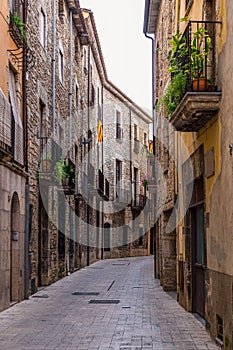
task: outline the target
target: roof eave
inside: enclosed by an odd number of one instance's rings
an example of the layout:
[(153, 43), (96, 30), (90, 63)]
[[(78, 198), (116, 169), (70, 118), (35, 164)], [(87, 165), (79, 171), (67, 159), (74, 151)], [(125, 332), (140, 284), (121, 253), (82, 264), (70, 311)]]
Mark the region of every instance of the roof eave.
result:
[(146, 35), (146, 33), (151, 34), (155, 34), (157, 21), (160, 7), (161, 1), (162, 0), (145, 0), (144, 20), (144, 24), (143, 31)]

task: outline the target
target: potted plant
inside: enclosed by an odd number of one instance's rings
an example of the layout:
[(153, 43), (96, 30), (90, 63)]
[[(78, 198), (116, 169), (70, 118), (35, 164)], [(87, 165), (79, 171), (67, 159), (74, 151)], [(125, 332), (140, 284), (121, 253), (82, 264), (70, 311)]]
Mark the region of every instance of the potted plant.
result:
[(171, 79), (170, 83), (166, 86), (165, 91), (162, 97), (158, 102), (156, 107), (159, 108), (163, 105), (166, 109), (167, 115), (170, 116), (175, 110), (180, 101), (184, 95), (187, 78), (188, 73), (187, 64), (184, 62), (188, 52), (188, 48), (184, 37), (181, 32), (178, 31), (170, 40), (171, 48), (169, 52), (166, 56), (169, 62), (169, 67), (168, 72), (171, 73)]
[(208, 55), (210, 51), (211, 38), (210, 37), (207, 30), (203, 27), (199, 27), (197, 31), (193, 33), (193, 39), (191, 45), (191, 66), (190, 68), (191, 72), (193, 91), (208, 91), (208, 80), (206, 74), (206, 63), (208, 60)]
[(62, 158), (57, 162), (56, 163), (55, 168), (56, 178), (59, 184), (62, 184), (63, 186), (72, 187), (74, 187), (73, 186), (75, 182), (75, 171), (74, 164), (71, 162), (70, 162), (68, 158)]
[(149, 175), (146, 175), (142, 177), (141, 182), (141, 183), (145, 190), (147, 190), (147, 188), (151, 178)]
[(20, 14), (18, 13), (13, 14), (15, 15), (11, 14), (10, 17), (10, 22), (15, 24), (18, 27), (19, 31), (24, 39), (26, 38), (26, 24), (21, 21)]

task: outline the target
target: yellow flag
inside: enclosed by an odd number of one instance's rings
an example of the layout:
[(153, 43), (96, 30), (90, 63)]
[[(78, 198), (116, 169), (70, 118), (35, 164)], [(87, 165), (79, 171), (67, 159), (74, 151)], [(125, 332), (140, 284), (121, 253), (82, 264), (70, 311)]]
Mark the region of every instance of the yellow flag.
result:
[(101, 121), (99, 119), (98, 121), (98, 142), (103, 142), (103, 126)]
[(151, 141), (149, 141), (149, 152), (153, 153), (153, 142)]

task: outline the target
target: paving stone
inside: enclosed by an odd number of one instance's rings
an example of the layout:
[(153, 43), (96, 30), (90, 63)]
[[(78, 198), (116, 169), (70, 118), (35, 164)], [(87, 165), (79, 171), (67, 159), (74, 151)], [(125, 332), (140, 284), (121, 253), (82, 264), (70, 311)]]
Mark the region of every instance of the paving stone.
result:
[[(153, 257), (148, 257), (129, 258), (130, 264), (126, 270), (117, 265), (112, 265), (115, 259), (99, 261), (83, 270), (78, 271), (52, 285), (45, 288), (43, 292), (49, 297), (45, 299), (39, 298), (31, 298), (16, 305), (0, 313), (0, 349), (7, 350), (119, 350), (213, 350), (219, 349), (210, 338), (204, 327), (191, 313), (187, 313), (169, 294), (163, 291), (158, 280), (153, 278)], [(120, 300), (120, 303), (115, 305), (89, 304), (90, 299), (95, 299), (95, 296), (78, 295), (78, 298), (72, 295), (72, 291), (94, 291), (99, 294), (96, 298), (101, 300), (108, 299)], [(114, 287), (106, 294), (106, 288), (110, 283), (115, 280)]]

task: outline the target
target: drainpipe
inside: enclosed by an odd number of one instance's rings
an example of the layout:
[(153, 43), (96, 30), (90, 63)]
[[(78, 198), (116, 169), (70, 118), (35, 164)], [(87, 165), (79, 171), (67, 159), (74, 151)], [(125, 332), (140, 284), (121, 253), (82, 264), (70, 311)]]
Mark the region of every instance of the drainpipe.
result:
[[(104, 257), (104, 202), (103, 200), (101, 201), (102, 205), (102, 225), (101, 223), (102, 229), (102, 239), (101, 254), (101, 258), (103, 261)], [(104, 91), (103, 86), (102, 84), (101, 95), (101, 108), (102, 116), (101, 114), (102, 124), (102, 128), (104, 128), (104, 111), (103, 113), (104, 102), (103, 95)], [(104, 134), (103, 136), (102, 143), (101, 148), (102, 146), (102, 173), (104, 170)]]
[(73, 80), (72, 59), (73, 52), (72, 43), (72, 37), (73, 21), (72, 10), (70, 10), (70, 45), (69, 49), (70, 61), (70, 77), (69, 82), (70, 80), (69, 95), (69, 155), (71, 160), (72, 158), (72, 130), (73, 126), (72, 113), (72, 96)]
[[(26, 43), (23, 49), (23, 115), (24, 137), (24, 155), (25, 169), (27, 174), (26, 178), (25, 189), (25, 249), (24, 262), (25, 266), (24, 285), (24, 298), (29, 300), (29, 242), (30, 220), (30, 203), (29, 188), (28, 165), (28, 130), (27, 101), (27, 68)], [(23, 6), (23, 22), (26, 23), (27, 21), (27, 3), (28, 2), (24, 1)]]
[[(156, 140), (155, 136), (157, 131), (156, 130), (156, 126), (155, 103), (155, 85), (154, 87), (155, 79), (155, 66), (154, 59), (155, 59), (154, 55), (155, 41), (154, 37), (149, 36), (145, 29), (144, 33), (146, 37), (147, 38), (151, 40), (152, 46), (152, 114), (153, 134), (153, 152), (154, 158), (155, 160), (156, 150)], [(156, 278), (157, 273), (156, 270), (156, 238), (155, 236), (153, 237), (154, 245), (154, 277)], [(154, 178), (155, 176), (155, 163), (152, 170), (153, 174)], [(154, 224), (154, 229), (153, 231), (155, 235), (156, 232), (156, 224)], [(156, 203), (156, 199), (154, 193), (153, 195), (154, 199), (154, 203)]]
[[(72, 57), (73, 53), (72, 43), (73, 35), (72, 37), (73, 31), (72, 33), (73, 25), (73, 14), (71, 9), (70, 11), (70, 42), (69, 49), (70, 63), (69, 61), (70, 67), (69, 88), (69, 157), (71, 161), (72, 159), (72, 129), (73, 125), (72, 104), (73, 81)], [(73, 217), (73, 213), (71, 209), (71, 199), (69, 196), (69, 212), (70, 232), (70, 239), (72, 238), (73, 239), (74, 226)], [(67, 257), (67, 275), (70, 275), (70, 269), (69, 254)]]
[[(88, 85), (87, 94), (88, 104), (87, 119), (88, 133), (87, 138), (88, 136), (88, 150), (87, 169), (87, 174), (89, 180), (89, 176), (90, 158), (90, 137), (89, 133), (90, 127), (90, 50), (91, 48), (89, 43), (88, 48)], [(89, 233), (90, 217), (90, 208), (88, 204), (87, 205), (87, 266), (89, 266), (90, 262), (90, 256), (89, 238), (90, 231)], [(89, 189), (87, 189), (87, 198), (89, 198)]]
[(55, 136), (56, 124), (56, 0), (54, 0), (53, 3), (53, 43), (52, 62), (52, 134), (53, 138)]

